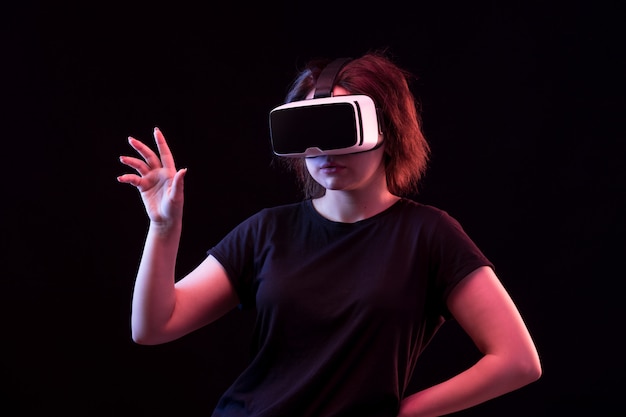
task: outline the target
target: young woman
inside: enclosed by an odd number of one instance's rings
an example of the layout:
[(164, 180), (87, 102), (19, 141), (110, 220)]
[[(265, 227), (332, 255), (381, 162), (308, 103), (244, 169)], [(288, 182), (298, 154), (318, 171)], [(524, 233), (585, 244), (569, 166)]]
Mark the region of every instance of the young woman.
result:
[[(176, 281), (174, 272), (182, 225), (184, 169), (178, 169), (161, 130), (153, 130), (158, 154), (133, 137), (128, 140), (141, 157), (122, 156), (120, 161), (138, 173), (121, 175), (117, 180), (137, 187), (151, 221), (133, 292), (132, 337), (137, 344), (157, 344), (175, 340), (216, 320), (237, 306), (257, 309), (253, 356), (248, 366), (223, 395), (214, 412), (213, 417), (265, 416), (314, 417), (347, 416), (389, 417), (438, 416), (462, 410), (524, 386), (538, 379), (542, 372), (537, 350), (518, 310), (494, 272), (494, 267), (454, 219), (442, 210), (406, 198), (415, 191), (428, 163), (429, 147), (422, 134), (418, 112), (407, 82), (409, 75), (382, 53), (370, 53), (346, 63), (338, 74), (332, 89), (333, 96), (366, 95), (379, 107), (383, 128), (380, 145), (366, 152), (281, 159), (301, 182), (305, 197), (301, 202), (265, 209), (242, 222), (209, 251), (207, 258), (186, 276)], [(444, 321), (454, 319), (460, 324), (483, 354), (479, 361), (454, 377), (418, 392), (407, 392), (417, 359)], [(312, 61), (295, 79), (286, 102), (310, 99), (326, 62)]]

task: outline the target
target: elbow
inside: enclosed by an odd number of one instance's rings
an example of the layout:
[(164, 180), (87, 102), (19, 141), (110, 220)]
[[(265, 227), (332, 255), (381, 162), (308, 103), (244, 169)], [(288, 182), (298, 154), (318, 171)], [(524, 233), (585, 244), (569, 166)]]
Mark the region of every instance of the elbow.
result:
[(152, 339), (148, 333), (144, 331), (142, 331), (134, 327), (132, 328), (131, 329), (131, 337), (133, 342), (139, 345), (154, 345), (156, 344)]
[(132, 314), (130, 324), (131, 338), (134, 343), (140, 345), (151, 345), (150, 340), (148, 332), (147, 333), (144, 326), (142, 326), (136, 315)]
[(133, 342), (139, 345), (155, 345), (160, 344), (164, 342), (163, 337), (163, 333), (157, 330), (153, 327), (133, 316), (131, 319), (131, 338)]
[(132, 341), (136, 344), (141, 345), (154, 345), (154, 343), (151, 343), (150, 339), (145, 336), (145, 335), (138, 332), (133, 331), (131, 334)]
[(531, 381), (529, 382), (534, 382), (541, 378), (543, 371), (539, 358), (537, 358), (534, 364), (530, 367), (529, 368), (528, 374)]
[(518, 380), (521, 384), (523, 386), (534, 382), (541, 378), (543, 372), (540, 359), (536, 351), (534, 351), (527, 355), (522, 355), (522, 357), (516, 361), (515, 372)]
[(168, 341), (159, 335), (152, 334), (148, 332), (143, 331), (138, 331), (134, 329), (131, 332), (131, 337), (133, 342), (139, 345), (148, 345), (146, 346), (162, 344)]
[(529, 364), (525, 366), (520, 370), (520, 374), (521, 378), (525, 381), (524, 385), (532, 383), (538, 380), (542, 375), (542, 366), (538, 363), (532, 363), (534, 364)]

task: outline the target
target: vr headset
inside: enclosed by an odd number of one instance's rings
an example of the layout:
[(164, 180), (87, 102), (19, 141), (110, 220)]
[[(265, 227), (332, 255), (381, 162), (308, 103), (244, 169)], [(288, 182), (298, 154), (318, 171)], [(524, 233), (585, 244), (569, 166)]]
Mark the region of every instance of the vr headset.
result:
[(312, 157), (322, 155), (348, 154), (372, 150), (382, 145), (382, 131), (377, 109), (372, 99), (365, 95), (331, 96), (337, 74), (351, 58), (339, 58), (326, 66), (321, 72), (316, 84), (313, 98), (284, 104), (271, 110), (269, 119), (271, 143), (273, 151), (276, 155), (286, 157)]

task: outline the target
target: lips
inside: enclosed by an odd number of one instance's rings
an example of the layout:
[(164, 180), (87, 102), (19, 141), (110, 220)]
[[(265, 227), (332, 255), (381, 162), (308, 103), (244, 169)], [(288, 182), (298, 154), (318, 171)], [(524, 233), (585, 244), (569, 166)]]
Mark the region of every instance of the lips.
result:
[(329, 169), (338, 168), (342, 168), (342, 166), (337, 164), (331, 163), (325, 163), (319, 168), (322, 169)]
[(334, 157), (327, 155), (321, 155), (306, 160), (312, 162), (316, 167), (315, 169), (319, 172), (325, 174), (333, 174), (346, 169), (345, 165), (338, 163)]
[(322, 162), (321, 166), (318, 168), (322, 169), (326, 169), (343, 168), (344, 166), (336, 162), (335, 158), (329, 157), (330, 156), (326, 156), (319, 162)]
[(323, 164), (319, 167), (319, 171), (325, 174), (334, 174), (339, 172), (345, 169), (345, 166), (330, 162)]

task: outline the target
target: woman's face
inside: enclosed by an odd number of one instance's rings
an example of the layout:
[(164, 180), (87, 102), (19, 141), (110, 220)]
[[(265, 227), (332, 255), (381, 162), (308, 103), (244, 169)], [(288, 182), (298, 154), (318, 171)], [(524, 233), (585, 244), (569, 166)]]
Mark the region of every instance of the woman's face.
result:
[[(341, 155), (324, 155), (305, 158), (306, 165), (309, 172), (313, 179), (325, 188), (329, 190), (335, 190), (352, 191), (362, 189), (374, 184), (386, 184), (385, 177), (385, 171), (383, 161), (384, 145), (374, 150), (357, 153)], [(341, 87), (335, 87), (333, 90), (333, 96), (348, 95), (351, 93)]]

